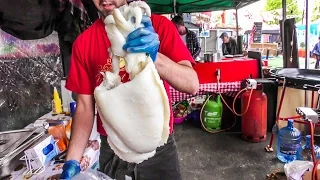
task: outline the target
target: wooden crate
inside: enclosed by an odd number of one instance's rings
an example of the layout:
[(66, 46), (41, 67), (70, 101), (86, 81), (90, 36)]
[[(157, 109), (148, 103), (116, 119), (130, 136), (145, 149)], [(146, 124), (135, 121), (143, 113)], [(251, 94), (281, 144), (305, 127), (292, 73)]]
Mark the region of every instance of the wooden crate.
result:
[(269, 56), (277, 56), (277, 54), (278, 44), (274, 43), (251, 43), (250, 45), (250, 49), (253, 50), (260, 50), (262, 54), (263, 55), (267, 55), (267, 51), (269, 48), (270, 52), (269, 50)]

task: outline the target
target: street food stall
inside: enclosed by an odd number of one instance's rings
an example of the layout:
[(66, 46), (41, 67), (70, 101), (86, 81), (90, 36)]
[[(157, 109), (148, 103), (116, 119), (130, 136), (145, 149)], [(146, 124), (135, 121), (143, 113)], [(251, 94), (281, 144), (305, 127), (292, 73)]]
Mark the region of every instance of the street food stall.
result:
[[(46, 178), (61, 173), (65, 155), (68, 145), (72, 123), (72, 116), (75, 104), (71, 92), (62, 93), (63, 78), (68, 72), (72, 42), (79, 33), (84, 30), (97, 18), (90, 12), (92, 5), (78, 4), (74, 1), (70, 1), (64, 9), (59, 11), (65, 13), (61, 16), (47, 4), (38, 4), (35, 8), (32, 3), (26, 3), (24, 11), (14, 11), (9, 4), (3, 4), (0, 9), (5, 21), (1, 22), (0, 41), (5, 46), (1, 46), (0, 66), (1, 84), (0, 109), (1, 115), (0, 119), (2, 123), (0, 137), (1, 152), (0, 161), (0, 178), (20, 179), (25, 178), (33, 179)], [(195, 66), (202, 87), (215, 88), (214, 83), (217, 83), (215, 73), (219, 68), (221, 72), (221, 92), (239, 92), (241, 79), (249, 77), (257, 77), (259, 62), (254, 59), (226, 59), (220, 62), (200, 63)], [(81, 161), (81, 170), (96, 169), (98, 165), (98, 161), (100, 145), (100, 137), (94, 128)], [(36, 21), (28, 21), (17, 18), (12, 19), (17, 23), (12, 24), (6, 19), (12, 16), (29, 18), (20, 14), (22, 12), (34, 10), (32, 16)], [(239, 68), (239, 77), (233, 78), (231, 68), (241, 65), (245, 67), (251, 66), (253, 71), (244, 71), (244, 68)], [(237, 5), (242, 6), (250, 3), (246, 2), (240, 4), (230, 1), (224, 8), (233, 8)], [(214, 2), (210, 1), (209, 9), (218, 6)], [(57, 25), (54, 17), (63, 19)], [(182, 100), (174, 95), (172, 101)], [(36, 25), (47, 28), (35, 29)], [(202, 88), (201, 91), (216, 92)], [(46, 22), (56, 26), (46, 26)], [(44, 15), (40, 16), (43, 11), (47, 11)], [(200, 11), (206, 10), (199, 7)], [(22, 27), (16, 27), (20, 23)]]
[[(240, 89), (241, 80), (249, 78), (261, 78), (261, 72), (259, 72), (259, 65), (262, 66), (257, 59), (247, 58), (226, 58), (218, 62), (197, 63), (194, 68), (198, 75), (200, 86), (199, 90), (199, 94), (204, 94), (208, 92), (217, 92), (219, 88), (222, 92), (220, 93), (231, 92), (238, 92)], [(171, 88), (172, 99), (174, 103), (175, 102), (183, 100), (186, 98), (191, 97), (191, 95), (179, 92)], [(217, 71), (220, 71), (220, 82), (218, 85)], [(221, 86), (218, 88), (217, 86)]]
[[(50, 19), (58, 16), (64, 20), (54, 26), (44, 30), (34, 29), (37, 22), (32, 23), (23, 19), (22, 28), (16, 29), (15, 24), (10, 24), (7, 20), (2, 24), (0, 34), (0, 43), (6, 44), (1, 48), (0, 65), (0, 77), (5, 77), (1, 79), (0, 104), (0, 122), (5, 122), (0, 128), (0, 178), (28, 178), (32, 179), (45, 178), (61, 173), (65, 154), (70, 136), (70, 129), (72, 125), (72, 113), (74, 112), (75, 104), (72, 93), (64, 90), (63, 86), (65, 82), (63, 78), (67, 75), (70, 61), (71, 46), (76, 36), (86, 29), (97, 18), (96, 13), (92, 5), (80, 4), (70, 0), (67, 7), (63, 10), (64, 16), (59, 13), (54, 16), (47, 15), (40, 23), (43, 27), (48, 27), (45, 22), (56, 23), (55, 19)], [(231, 93), (233, 97), (237, 98), (244, 88), (250, 100), (244, 104), (248, 109), (251, 96), (255, 97), (254, 101), (261, 109), (266, 107), (266, 98), (261, 89), (253, 92), (253, 86), (249, 89), (243, 86), (244, 81), (248, 84), (253, 83), (255, 87), (261, 84), (251, 80), (262, 78), (262, 63), (261, 56), (221, 57), (215, 62), (209, 62), (197, 63), (194, 67), (200, 81), (200, 89), (197, 95), (204, 95), (216, 93), (221, 94)], [(199, 12), (234, 8), (238, 9), (255, 1), (196, 1), (192, 2), (182, 0), (166, 1), (147, 0), (154, 13), (164, 13)], [(96, 169), (98, 165), (99, 151), (101, 141), (98, 133), (93, 129), (81, 162), (81, 170)], [(194, 96), (179, 92), (171, 88), (172, 99), (174, 103), (188, 100)], [(13, 11), (12, 5), (5, 4), (0, 7), (0, 12), (4, 14), (5, 20), (11, 15), (7, 10), (19, 17), (22, 16), (20, 11)], [(266, 128), (265, 126), (259, 140), (253, 139), (247, 141), (261, 142), (266, 140)], [(43, 6), (50, 7), (48, 4), (38, 4), (36, 11), (41, 13)], [(33, 6), (27, 3), (22, 3), (27, 5), (23, 12), (31, 10)], [(39, 40), (32, 41), (32, 39), (41, 39), (46, 38), (43, 42)], [(51, 12), (58, 13), (50, 8)], [(65, 32), (64, 27), (70, 31)], [(24, 33), (18, 33), (24, 29)], [(17, 22), (21, 19), (15, 18)], [(74, 28), (75, 24), (80, 25)]]

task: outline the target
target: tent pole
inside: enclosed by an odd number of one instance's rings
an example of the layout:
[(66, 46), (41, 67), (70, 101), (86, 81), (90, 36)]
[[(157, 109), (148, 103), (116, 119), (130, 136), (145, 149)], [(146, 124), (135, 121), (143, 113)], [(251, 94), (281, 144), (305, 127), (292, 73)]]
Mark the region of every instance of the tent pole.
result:
[(283, 67), (286, 68), (287, 66), (287, 59), (284, 58), (287, 58), (285, 54), (283, 53), (285, 52), (284, 49), (285, 48), (284, 43), (284, 37), (285, 35), (284, 28), (286, 17), (286, 0), (282, 0), (282, 25), (281, 32), (282, 30), (281, 37), (282, 44), (283, 60)]
[(177, 15), (176, 4), (176, 0), (173, 0), (173, 5), (174, 15), (176, 16)]
[[(311, 24), (310, 19), (311, 21), (310, 17), (311, 15), (309, 13), (310, 4), (309, 0), (307, 0), (305, 1), (306, 5), (306, 10), (305, 15), (306, 19), (306, 23), (305, 40), (305, 52), (305, 69), (309, 69), (310, 46), (309, 39), (310, 39), (309, 28), (310, 28), (309, 25)], [(305, 91), (305, 106), (308, 107), (309, 103), (309, 98), (307, 91)]]
[(239, 30), (238, 17), (238, 8), (236, 8), (236, 35), (237, 39), (239, 35)]
[(309, 60), (310, 54), (310, 45), (309, 41), (310, 37), (309, 32), (310, 18), (309, 9), (310, 7), (311, 9), (310, 4), (308, 0), (305, 1), (306, 4), (305, 9), (306, 7), (305, 13), (306, 23), (305, 42), (305, 69), (309, 69), (309, 65), (310, 59)]

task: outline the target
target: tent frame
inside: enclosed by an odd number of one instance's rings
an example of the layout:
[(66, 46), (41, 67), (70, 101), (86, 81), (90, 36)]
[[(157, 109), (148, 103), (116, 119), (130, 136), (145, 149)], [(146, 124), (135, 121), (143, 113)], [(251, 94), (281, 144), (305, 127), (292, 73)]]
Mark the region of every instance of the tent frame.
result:
[[(174, 3), (166, 5), (165, 5), (158, 3), (151, 3), (147, 1), (147, 2), (149, 5), (153, 5), (155, 7), (160, 6), (164, 7), (172, 8), (172, 10), (171, 12), (175, 15), (179, 13), (184, 13), (201, 12), (206, 12), (204, 11), (198, 11), (186, 12), (188, 11), (183, 12), (179, 12), (178, 10), (180, 6), (185, 5), (186, 4), (179, 4), (176, 0), (171, 1)], [(224, 7), (219, 6), (219, 10), (224, 10), (235, 9), (237, 10), (253, 3), (260, 1), (261, 0), (231, 0), (236, 4), (234, 6), (230, 6)], [(197, 0), (195, 1), (187, 4), (192, 4), (201, 2), (206, 0)], [(216, 2), (211, 3), (213, 4), (211, 5), (222, 3), (220, 2), (224, 2), (224, 0), (220, 0)], [(162, 13), (164, 12), (159, 12), (155, 11), (154, 13)], [(202, 6), (200, 5), (194, 5), (197, 6)], [(209, 10), (207, 11), (211, 11), (213, 10)]]

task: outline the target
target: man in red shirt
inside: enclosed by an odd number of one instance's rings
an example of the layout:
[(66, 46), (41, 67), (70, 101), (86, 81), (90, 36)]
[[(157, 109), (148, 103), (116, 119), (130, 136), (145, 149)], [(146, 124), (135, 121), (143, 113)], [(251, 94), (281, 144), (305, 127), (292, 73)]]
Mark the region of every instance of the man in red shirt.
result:
[[(92, 0), (102, 16), (102, 18), (97, 21), (77, 38), (73, 45), (70, 70), (66, 85), (66, 88), (77, 94), (77, 107), (73, 119), (71, 138), (65, 164), (61, 178), (68, 179), (72, 177), (80, 171), (79, 163), (89, 138), (92, 129), (95, 111), (93, 93), (95, 88), (101, 83), (102, 79), (100, 72), (104, 71), (112, 71), (112, 61), (109, 55), (109, 50), (111, 45), (106, 33), (103, 18), (110, 14), (116, 8), (125, 4), (127, 0)], [(130, 53), (147, 53), (153, 60), (160, 76), (164, 80), (164, 85), (170, 101), (170, 97), (169, 86), (186, 93), (194, 94), (198, 91), (199, 83), (196, 72), (191, 68), (194, 61), (188, 50), (182, 41), (174, 26), (166, 17), (157, 15), (152, 15), (152, 17), (143, 17), (144, 28), (140, 28), (128, 35), (127, 42), (122, 48)], [(173, 129), (173, 123), (172, 110), (171, 108), (170, 129), (170, 135), (167, 144), (157, 149), (156, 155), (140, 164), (134, 166), (135, 172), (134, 174), (137, 179), (150, 179), (155, 180), (159, 179), (172, 180), (177, 180), (181, 179), (178, 157), (175, 142), (172, 135)], [(120, 166), (125, 166), (124, 170), (130, 170), (130, 165), (118, 159), (117, 166), (118, 169), (113, 169), (115, 157), (106, 140), (107, 133), (103, 127), (99, 115), (97, 117), (98, 132), (101, 134), (100, 166), (100, 170), (117, 179), (124, 179), (124, 176), (121, 177), (121, 170)], [(122, 67), (120, 74), (123, 83), (129, 81), (128, 75)]]

